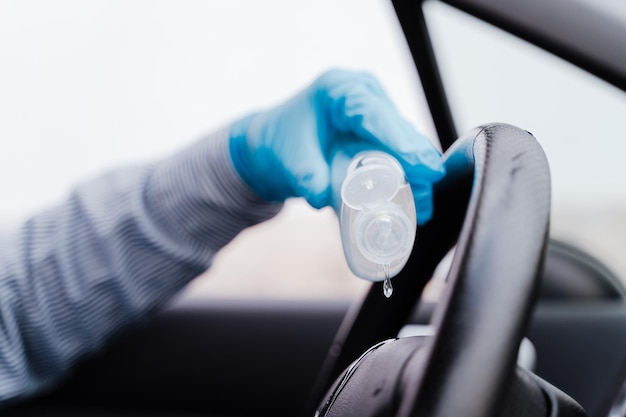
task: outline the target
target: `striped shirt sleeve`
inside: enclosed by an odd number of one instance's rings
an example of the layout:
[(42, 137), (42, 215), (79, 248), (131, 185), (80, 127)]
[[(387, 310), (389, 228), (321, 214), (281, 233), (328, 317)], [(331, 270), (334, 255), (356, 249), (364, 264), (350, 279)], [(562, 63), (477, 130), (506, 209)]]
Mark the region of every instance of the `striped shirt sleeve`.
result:
[(281, 204), (272, 204), (259, 200), (239, 178), (231, 165), (228, 150), (228, 133), (226, 129), (202, 140), (172, 157), (149, 165), (120, 169), (78, 186), (65, 203), (34, 216), (18, 232), (3, 240), (0, 246), (0, 405), (8, 403), (49, 386), (70, 369), (77, 360), (99, 349), (116, 332), (144, 317), (167, 301), (191, 280), (209, 267), (216, 252), (245, 228), (274, 216), (281, 208)]

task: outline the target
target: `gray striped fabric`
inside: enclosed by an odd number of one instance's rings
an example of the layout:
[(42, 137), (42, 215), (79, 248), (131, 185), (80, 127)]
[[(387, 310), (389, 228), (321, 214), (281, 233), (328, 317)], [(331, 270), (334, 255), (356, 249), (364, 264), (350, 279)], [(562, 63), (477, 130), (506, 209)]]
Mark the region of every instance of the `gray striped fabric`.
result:
[(281, 204), (269, 204), (258, 199), (241, 181), (232, 167), (228, 153), (228, 129), (223, 129), (168, 159), (146, 166), (121, 169), (79, 186), (65, 203), (33, 217), (17, 233), (2, 241), (0, 248), (0, 405), (47, 387), (65, 373), (80, 358), (99, 349), (114, 333), (145, 316), (168, 300), (187, 283), (209, 267), (216, 252), (244, 228), (274, 216), (281, 208)]

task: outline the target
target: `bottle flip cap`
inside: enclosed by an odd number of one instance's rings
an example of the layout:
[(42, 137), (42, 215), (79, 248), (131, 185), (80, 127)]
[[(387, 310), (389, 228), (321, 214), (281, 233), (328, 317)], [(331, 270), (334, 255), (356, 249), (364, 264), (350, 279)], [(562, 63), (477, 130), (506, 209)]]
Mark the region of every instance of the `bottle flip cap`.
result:
[[(415, 234), (415, 224), (408, 217), (406, 211), (399, 203), (397, 194), (401, 188), (407, 189), (407, 185), (402, 168), (396, 160), (386, 154), (378, 152), (371, 152), (365, 157), (356, 159), (351, 171), (342, 184), (341, 193), (343, 203), (356, 211), (352, 221), (352, 238), (358, 250), (364, 258), (375, 264), (382, 265), (391, 265), (394, 261), (409, 257), (414, 242)], [(408, 196), (412, 205), (412, 196), (409, 191)]]

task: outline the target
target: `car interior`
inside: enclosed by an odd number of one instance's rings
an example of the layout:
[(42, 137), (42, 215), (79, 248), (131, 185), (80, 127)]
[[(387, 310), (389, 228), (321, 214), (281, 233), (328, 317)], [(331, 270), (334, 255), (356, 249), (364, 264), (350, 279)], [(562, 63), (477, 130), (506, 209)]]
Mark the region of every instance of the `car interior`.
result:
[[(504, 120), (494, 108), (510, 106), (517, 113), (515, 94), (498, 86), (484, 67), (492, 67), (503, 77), (509, 75), (497, 65), (507, 59), (494, 49), (447, 53), (446, 27), (467, 18), (467, 26), (484, 25), (505, 35), (504, 50), (520, 43), (586, 74), (595, 89), (608, 89), (626, 106), (626, 8), (616, 2), (577, 1), (393, 0), (390, 4), (412, 60), (446, 164), (447, 175), (435, 188), (435, 214), (431, 221), (418, 229), (414, 249), (404, 270), (393, 279), (394, 293), (389, 300), (383, 296), (382, 283), (375, 283), (353, 298), (321, 297), (316, 299), (212, 296), (178, 298), (148, 320), (119, 334), (104, 351), (80, 363), (58, 387), (1, 411), (6, 416), (88, 417), (187, 416), (241, 417), (282, 416), (566, 416), (626, 417), (626, 275), (602, 255), (604, 246), (592, 239), (593, 217), (570, 217), (560, 207), (561, 162), (553, 163), (552, 154), (559, 153), (582, 170), (586, 147), (570, 148), (544, 143), (542, 132), (524, 125), (525, 119)], [(543, 98), (518, 75), (505, 82), (530, 91), (542, 118), (549, 121), (552, 115), (540, 109)], [(483, 91), (489, 104), (483, 113), (462, 113)], [(442, 288), (435, 298), (423, 295), (438, 282)], [(614, 252), (623, 254), (623, 247), (603, 241)], [(574, 227), (584, 240), (569, 239)], [(619, 176), (618, 171), (597, 171), (599, 175)], [(608, 154), (605, 141), (592, 144)], [(538, 85), (538, 91), (554, 88), (548, 83)], [(553, 132), (567, 128), (557, 120)], [(616, 235), (620, 230), (618, 225), (607, 228)], [(536, 71), (518, 67), (521, 74)], [(604, 115), (612, 110), (594, 109)]]

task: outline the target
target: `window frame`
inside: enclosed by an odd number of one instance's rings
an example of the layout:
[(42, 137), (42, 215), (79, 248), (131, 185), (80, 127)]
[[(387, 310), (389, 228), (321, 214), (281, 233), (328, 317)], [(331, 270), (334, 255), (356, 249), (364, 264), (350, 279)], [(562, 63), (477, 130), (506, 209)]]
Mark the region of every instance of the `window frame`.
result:
[[(512, 0), (503, 0), (497, 2), (482, 0), (392, 0), (393, 5), (413, 58), (433, 120), (442, 149), (447, 150), (457, 138), (458, 134), (431, 41), (422, 5), (428, 1), (440, 1), (478, 18), (565, 60), (626, 92), (626, 65), (619, 64), (626, 61), (626, 18), (626, 13), (609, 13), (591, 0), (572, 3), (567, 0), (555, 0), (547, 3), (542, 0), (519, 2)], [(546, 8), (563, 10), (570, 9), (566, 19), (545, 21)], [(568, 33), (567, 37), (558, 35)], [(588, 24), (589, 20), (597, 24)], [(605, 26), (610, 25), (611, 31)]]

